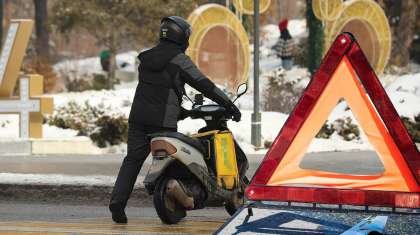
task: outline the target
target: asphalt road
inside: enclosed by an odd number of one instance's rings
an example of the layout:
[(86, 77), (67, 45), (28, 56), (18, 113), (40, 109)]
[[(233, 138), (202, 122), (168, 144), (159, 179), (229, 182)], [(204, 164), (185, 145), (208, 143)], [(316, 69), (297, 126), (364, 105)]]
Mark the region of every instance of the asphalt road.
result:
[[(117, 176), (123, 159), (125, 155), (119, 154), (109, 154), (107, 155), (55, 155), (33, 156), (16, 155), (12, 156), (4, 155), (0, 156), (0, 172), (8, 173), (39, 174), (58, 174), (77, 175), (81, 176), (88, 175), (94, 175)], [(353, 152), (335, 152), (313, 153), (307, 153), (304, 157), (300, 167), (304, 169), (310, 169), (336, 173), (360, 175), (373, 175), (383, 173), (384, 169), (382, 164), (376, 152), (372, 151), (357, 151)], [(247, 173), (248, 178), (252, 178), (259, 166), (265, 155), (263, 154), (251, 154), (247, 156), (250, 164), (250, 167)], [(148, 158), (145, 162), (140, 173), (140, 177), (146, 175), (150, 166), (152, 159)]]
[[(107, 206), (93, 205), (72, 205), (47, 203), (43, 204), (15, 202), (0, 202), (0, 234), (24, 234), (28, 232), (70, 234), (81, 234), (85, 233), (102, 234), (188, 234), (212, 234), (230, 218), (223, 208), (208, 208), (201, 210), (188, 212), (188, 216), (176, 225), (163, 225), (157, 216), (153, 207), (147, 206), (128, 206), (126, 211), (129, 218), (129, 225), (116, 225), (111, 221)], [(255, 209), (255, 216), (247, 219), (242, 218), (232, 223), (225, 234), (341, 234), (368, 216), (361, 214), (337, 214), (313, 212), (297, 212), (272, 210), (265, 212), (259, 209)], [(86, 175), (96, 175), (117, 176), (124, 155), (97, 155), (37, 156), (0, 156), (0, 172), (15, 173)], [(371, 175), (383, 173), (384, 168), (376, 153), (372, 151), (364, 151), (360, 152), (343, 152), (307, 153), (300, 165), (301, 168), (346, 174), (363, 175)], [(391, 232), (386, 234), (420, 234), (420, 223), (418, 217), (394, 217), (390, 218)], [(246, 175), (251, 179), (265, 155), (260, 154), (249, 155), (250, 168)], [(140, 175), (145, 175), (150, 165), (151, 159), (147, 159)]]
[(176, 225), (167, 225), (162, 223), (158, 217), (153, 207), (142, 207), (128, 206), (126, 210), (128, 221), (128, 225), (119, 225), (114, 223), (110, 218), (110, 213), (107, 206), (78, 205), (50, 204), (19, 203), (13, 202), (0, 202), (0, 234), (18, 235), (23, 234), (158, 234), (212, 234), (230, 218), (226, 211), (222, 208), (208, 208), (204, 210), (191, 211), (187, 212), (187, 217), (183, 219)]
[[(126, 212), (129, 220), (127, 225), (118, 225), (111, 221), (107, 206), (52, 204), (21, 203), (11, 202), (0, 202), (0, 234), (16, 235), (27, 234), (158, 234), (211, 234), (217, 231), (230, 217), (223, 208), (208, 208), (201, 210), (187, 212), (187, 217), (176, 225), (166, 225), (159, 220), (153, 207), (128, 206)], [(219, 234), (269, 234), (302, 235), (318, 234), (331, 235), (339, 235), (369, 216), (364, 214), (352, 214), (284, 211), (259, 209), (253, 209), (254, 215), (249, 217), (246, 210), (242, 213)], [(409, 235), (420, 234), (420, 217), (392, 216), (388, 218), (387, 235)]]
[[(162, 225), (152, 206), (127, 206), (127, 213), (130, 223), (126, 225), (116, 225), (109, 219), (110, 215), (107, 206), (51, 204), (43, 204), (8, 202), (0, 202), (0, 234), (23, 234), (30, 232), (78, 233), (115, 234), (127, 233), (132, 234), (176, 234), (197, 233), (211, 234), (230, 218), (223, 208), (208, 208), (201, 210), (188, 212), (188, 216), (179, 224), (175, 226)], [(245, 223), (243, 218), (232, 223), (225, 234), (326, 234), (340, 234), (367, 217), (367, 215), (357, 214), (340, 214), (305, 212), (283, 212), (272, 210), (266, 212), (255, 209), (255, 216), (247, 219)], [(85, 175), (96, 175), (117, 176), (124, 155), (94, 155), (40, 156), (0, 156), (0, 172), (19, 173)], [(363, 151), (361, 152), (341, 152), (307, 153), (300, 165), (301, 168), (346, 174), (363, 175), (371, 175), (383, 173), (385, 169), (374, 151)], [(386, 234), (420, 234), (420, 223), (418, 217), (395, 217), (390, 217), (390, 232)], [(251, 179), (265, 155), (260, 154), (248, 155), (250, 166), (247, 176)], [(147, 159), (140, 175), (145, 175), (150, 165), (151, 159)]]

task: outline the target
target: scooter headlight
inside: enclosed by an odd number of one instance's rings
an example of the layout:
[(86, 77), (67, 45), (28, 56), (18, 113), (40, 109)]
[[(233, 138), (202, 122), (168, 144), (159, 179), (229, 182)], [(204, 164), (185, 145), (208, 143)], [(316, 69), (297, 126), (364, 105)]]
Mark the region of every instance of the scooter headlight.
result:
[(176, 153), (177, 151), (177, 150), (173, 145), (168, 142), (164, 140), (155, 140), (151, 142), (151, 152), (153, 156), (165, 156)]

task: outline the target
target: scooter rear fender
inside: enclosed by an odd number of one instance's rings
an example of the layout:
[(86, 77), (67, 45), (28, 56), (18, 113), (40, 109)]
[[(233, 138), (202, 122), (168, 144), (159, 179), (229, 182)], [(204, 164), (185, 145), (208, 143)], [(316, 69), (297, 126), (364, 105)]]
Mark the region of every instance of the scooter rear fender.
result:
[(208, 171), (203, 155), (197, 150), (189, 145), (175, 138), (165, 137), (157, 137), (153, 139), (152, 138), (152, 142), (158, 140), (163, 140), (168, 142), (174, 146), (177, 150), (177, 152), (173, 154), (165, 156), (152, 156), (150, 153), (149, 157), (153, 157), (153, 161), (145, 178), (143, 182), (149, 194), (152, 195), (154, 187), (156, 181), (165, 171), (168, 166), (176, 160), (182, 163), (186, 167), (192, 163), (194, 163), (202, 167), (206, 171)]
[(170, 155), (171, 157), (176, 159), (183, 163), (186, 166), (190, 165), (191, 163), (195, 163), (201, 166), (205, 169), (207, 170), (207, 166), (204, 160), (204, 156), (197, 150), (193, 147), (186, 143), (178, 139), (169, 137), (157, 137), (152, 139), (152, 141), (163, 140), (173, 145), (177, 150), (175, 153)]
[(147, 185), (154, 185), (159, 177), (165, 170), (175, 159), (169, 156), (165, 156), (153, 157), (153, 160), (148, 172), (143, 182), (146, 186), (147, 188)]

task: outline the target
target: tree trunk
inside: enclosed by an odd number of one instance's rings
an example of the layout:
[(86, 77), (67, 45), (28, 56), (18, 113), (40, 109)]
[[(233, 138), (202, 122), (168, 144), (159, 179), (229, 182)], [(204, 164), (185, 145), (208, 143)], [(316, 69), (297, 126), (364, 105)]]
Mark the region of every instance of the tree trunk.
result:
[(0, 48), (2, 47), (3, 33), (3, 0), (0, 0)]
[(110, 49), (109, 65), (109, 69), (107, 86), (108, 90), (112, 90), (114, 89), (114, 85), (116, 66), (116, 52), (115, 37), (113, 33), (110, 40), (110, 44), (109, 51)]
[(49, 44), (49, 35), (48, 28), (46, 22), (48, 18), (47, 7), (47, 0), (34, 0), (35, 8), (35, 17), (36, 37), (37, 35), (36, 44), (36, 49), (37, 55), (42, 57), (48, 61), (49, 63), (50, 61)]
[(402, 0), (401, 14), (400, 19), (396, 33), (396, 38), (395, 45), (393, 45), (392, 58), (395, 58), (395, 62), (397, 66), (406, 66), (409, 61), (409, 50), (408, 50), (412, 43), (416, 24), (417, 22), (417, 15), (418, 5), (417, 1), (413, 0)]
[(283, 19), (283, 13), (282, 15), (283, 11), (283, 6), (282, 8), (283, 4), (282, 6), (283, 1), (280, 3), (279, 1), (281, 0), (278, 0), (279, 8), (279, 21), (277, 22), (281, 22)]

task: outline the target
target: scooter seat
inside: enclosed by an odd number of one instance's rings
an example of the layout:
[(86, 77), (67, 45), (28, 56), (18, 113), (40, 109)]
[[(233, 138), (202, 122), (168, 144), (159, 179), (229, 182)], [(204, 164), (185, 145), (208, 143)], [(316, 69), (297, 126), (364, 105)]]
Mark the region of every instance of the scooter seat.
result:
[(204, 146), (196, 139), (188, 137), (188, 136), (178, 132), (159, 132), (157, 133), (146, 135), (150, 138), (163, 137), (167, 137), (174, 138), (178, 139), (187, 144), (193, 147), (199, 151), (204, 156), (206, 156), (206, 154)]

